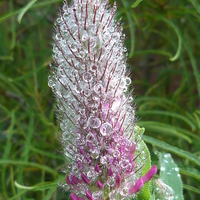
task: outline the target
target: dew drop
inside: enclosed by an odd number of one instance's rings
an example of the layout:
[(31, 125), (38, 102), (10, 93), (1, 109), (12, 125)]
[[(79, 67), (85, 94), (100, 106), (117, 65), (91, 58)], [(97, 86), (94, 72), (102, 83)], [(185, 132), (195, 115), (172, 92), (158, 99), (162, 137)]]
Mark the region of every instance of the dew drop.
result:
[(107, 181), (107, 185), (111, 187), (113, 187), (114, 186), (116, 181), (114, 177), (109, 177)]
[(104, 196), (102, 191), (96, 191), (92, 193), (92, 197), (96, 200), (104, 200)]
[(92, 77), (91, 73), (87, 72), (86, 72), (84, 73), (83, 74), (83, 80), (86, 82), (91, 82), (92, 81)]
[(99, 149), (95, 148), (95, 149), (91, 151), (91, 157), (94, 159), (98, 159), (99, 157), (100, 152)]
[(77, 162), (78, 161), (82, 162), (84, 158), (84, 156), (80, 154), (75, 154), (75, 158)]
[(117, 158), (118, 157), (120, 156), (120, 152), (117, 150), (115, 150), (113, 154), (113, 156)]
[(129, 160), (123, 160), (120, 162), (120, 166), (124, 169), (128, 166), (129, 162)]
[(100, 133), (104, 136), (108, 136), (109, 133), (110, 135), (112, 131), (112, 127), (110, 123), (106, 122), (107, 123), (102, 124), (100, 128)]
[(61, 122), (60, 124), (60, 128), (63, 132), (66, 128), (65, 123)]
[(61, 77), (66, 77), (66, 74), (65, 74), (62, 66), (58, 68), (59, 73)]
[(85, 130), (88, 126), (87, 120), (83, 119), (79, 121), (80, 124)]
[(81, 134), (77, 132), (76, 134), (75, 132), (75, 136), (77, 140), (81, 139)]
[(99, 128), (101, 125), (101, 120), (97, 117), (91, 116), (93, 117), (90, 117), (88, 121), (89, 121), (89, 123), (90, 127), (95, 128)]
[(133, 99), (134, 98), (130, 97), (128, 99), (128, 103), (132, 103)]
[(179, 168), (177, 167), (175, 167), (175, 171), (178, 172), (179, 172)]
[(84, 95), (84, 96), (89, 97), (91, 95), (91, 91), (89, 89), (85, 88), (84, 87), (84, 91), (83, 89), (82, 91)]
[(48, 86), (51, 87), (51, 88), (55, 86), (55, 83), (50, 79), (48, 82)]
[[(109, 193), (109, 196), (110, 200), (116, 200), (116, 192), (117, 191), (113, 190)], [(107, 184), (108, 184), (108, 183), (107, 182)]]
[(90, 69), (92, 72), (96, 72), (98, 70), (98, 66), (96, 64), (92, 64), (90, 68)]
[(160, 171), (165, 171), (166, 170), (165, 166), (162, 165), (160, 169), (162, 170)]
[(105, 156), (101, 156), (100, 161), (102, 164), (107, 164), (107, 157)]
[(69, 140), (70, 138), (70, 134), (67, 132), (63, 132), (62, 135), (63, 140)]
[(128, 194), (129, 188), (125, 187), (124, 187), (120, 190), (120, 194), (123, 196), (128, 196)]
[(96, 38), (92, 37), (91, 39), (90, 37), (90, 47), (93, 48), (96, 46)]
[(84, 42), (88, 40), (88, 35), (86, 31), (84, 31), (82, 37), (82, 42)]
[(93, 143), (95, 139), (94, 135), (93, 135), (91, 132), (87, 134), (86, 138), (86, 142), (92, 142)]
[(94, 89), (95, 93), (100, 94), (102, 92), (103, 88), (102, 84), (96, 84), (94, 87)]
[(119, 100), (114, 101), (111, 108), (113, 110), (111, 111), (117, 112), (119, 108), (121, 103), (121, 99), (117, 99)]

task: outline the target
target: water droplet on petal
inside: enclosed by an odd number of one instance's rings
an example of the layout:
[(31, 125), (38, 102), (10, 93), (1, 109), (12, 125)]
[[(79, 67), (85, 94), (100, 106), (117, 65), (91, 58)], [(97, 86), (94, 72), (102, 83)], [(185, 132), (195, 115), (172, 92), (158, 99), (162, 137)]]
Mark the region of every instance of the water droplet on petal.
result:
[(64, 78), (65, 76), (66, 78), (66, 75), (63, 69), (63, 66), (59, 66), (58, 71), (59, 71), (59, 75)]
[(132, 103), (133, 99), (134, 98), (130, 97), (128, 99), (128, 103)]
[(99, 158), (100, 150), (96, 148), (95, 149), (91, 151), (91, 157), (94, 159), (98, 159)]
[(86, 138), (86, 142), (94, 142), (95, 138), (93, 134), (91, 132), (87, 134)]
[(104, 196), (103, 191), (96, 191), (92, 193), (92, 197), (96, 200), (104, 200)]
[(75, 158), (77, 161), (81, 161), (82, 162), (84, 158), (84, 156), (80, 154), (75, 154)]
[(129, 162), (129, 160), (123, 160), (121, 161), (120, 162), (120, 166), (124, 169), (128, 166)]
[(100, 128), (100, 132), (103, 136), (107, 136), (111, 134), (112, 132), (112, 127), (110, 123), (106, 122), (107, 123), (102, 124)]
[(62, 135), (63, 140), (69, 140), (70, 138), (70, 134), (67, 132), (63, 132)]
[(126, 77), (126, 85), (130, 85), (131, 83), (131, 79), (128, 77)]
[(91, 93), (90, 89), (84, 88), (84, 90), (82, 90), (82, 92), (84, 95), (84, 96), (88, 97), (92, 94)]
[(48, 82), (48, 86), (51, 87), (51, 88), (55, 86), (55, 83), (50, 79)]
[(96, 46), (96, 38), (92, 37), (90, 39), (90, 47), (93, 48)]
[(114, 177), (109, 177), (107, 181), (107, 185), (111, 187), (113, 187), (114, 186), (116, 181)]
[(94, 89), (95, 93), (99, 94), (103, 91), (103, 87), (102, 84), (96, 84), (94, 87)]
[(117, 99), (119, 100), (114, 101), (111, 108), (113, 110), (111, 111), (117, 112), (119, 108), (121, 103), (121, 99)]
[(82, 37), (82, 42), (83, 42), (87, 41), (89, 37), (86, 31), (84, 31)]
[(90, 69), (92, 72), (96, 72), (98, 70), (98, 66), (96, 64), (92, 64), (90, 68)]
[(60, 124), (60, 128), (63, 132), (66, 128), (65, 123), (63, 122), (61, 122)]
[(102, 164), (107, 164), (107, 157), (105, 156), (101, 156), (100, 161)]
[(75, 136), (77, 140), (81, 139), (81, 133), (77, 132), (76, 131)]
[(95, 128), (99, 128), (101, 124), (101, 120), (97, 117), (91, 116), (93, 117), (90, 117), (88, 121), (89, 121), (89, 123), (90, 127)]
[(120, 152), (117, 150), (115, 150), (113, 154), (113, 156), (117, 158), (118, 157), (120, 156)]
[(123, 196), (128, 196), (128, 194), (129, 188), (125, 187), (124, 187), (120, 190), (120, 194)]
[(83, 80), (86, 82), (91, 82), (92, 81), (92, 77), (91, 73), (87, 72), (86, 71), (83, 75)]

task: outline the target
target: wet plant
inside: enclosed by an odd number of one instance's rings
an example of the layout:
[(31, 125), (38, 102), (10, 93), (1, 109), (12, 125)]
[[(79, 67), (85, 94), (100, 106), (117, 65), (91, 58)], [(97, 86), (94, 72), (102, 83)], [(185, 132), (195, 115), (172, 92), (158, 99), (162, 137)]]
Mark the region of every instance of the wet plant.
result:
[[(140, 192), (136, 193), (135, 199), (153, 199), (164, 197), (165, 199), (175, 198), (197, 200), (200, 194), (200, 153), (200, 125), (199, 99), (200, 95), (199, 62), (200, 26), (199, 19), (199, 3), (195, 0), (170, 1), (162, 0), (151, 1), (147, 0), (142, 1), (116, 0), (117, 11), (114, 18), (116, 23), (121, 19), (121, 23), (125, 37), (122, 42), (125, 49), (124, 59), (127, 53), (125, 77), (127, 76), (131, 79), (131, 83), (124, 95), (127, 99), (129, 95), (133, 98), (133, 105), (135, 112), (135, 124), (131, 124), (142, 138), (147, 145), (148, 149), (144, 146), (140, 150), (145, 156), (145, 165), (138, 174), (138, 178), (143, 177), (152, 166), (156, 165), (158, 172), (152, 179), (144, 184)], [(56, 112), (58, 102), (48, 86), (48, 74), (57, 73), (57, 68), (52, 59), (52, 37), (56, 31), (53, 25), (58, 17), (59, 8), (63, 8), (63, 0), (11, 0), (7, 1), (0, 1), (0, 89), (0, 135), (0, 199), (13, 200), (20, 199), (65, 200), (70, 198), (69, 188), (64, 185), (67, 191), (63, 191), (62, 184), (67, 184), (66, 179), (72, 169), (66, 167), (73, 161), (68, 162), (62, 144), (63, 138)], [(107, 12), (113, 10), (114, 0), (109, 0)], [(145, 127), (145, 134), (143, 135), (144, 129), (137, 126)], [(52, 69), (49, 68), (49, 63), (52, 63)], [(150, 181), (153, 189), (150, 191)], [(72, 5), (70, 0), (67, 5)], [(64, 169), (68, 170), (62, 174)], [(129, 139), (134, 141), (134, 137)]]
[(131, 106), (133, 103), (132, 94), (127, 92), (128, 87), (131, 83), (131, 79), (126, 75), (127, 71), (126, 66), (126, 49), (123, 43), (125, 35), (123, 35), (120, 21), (115, 22), (115, 18), (116, 4), (108, 10), (108, 1), (96, 0), (74, 0), (71, 6), (68, 6), (66, 2), (61, 10), (55, 26), (56, 33), (54, 38), (53, 53), (54, 64), (51, 65), (52, 75), (50, 75), (48, 84), (52, 89), (57, 99), (58, 106), (57, 111), (62, 137), (60, 138), (63, 148), (63, 152), (67, 159), (67, 168), (63, 168), (63, 171), (66, 175), (66, 183), (62, 185), (64, 189), (70, 188), (71, 194), (70, 196), (72, 200), (84, 198), (91, 200), (96, 199), (115, 199), (134, 198), (137, 193), (142, 189), (143, 185), (151, 179), (155, 174), (157, 170), (155, 165), (144, 174), (142, 174), (142, 169), (145, 165), (147, 156), (144, 150), (144, 146), (139, 130), (136, 126), (135, 113), (135, 108)]

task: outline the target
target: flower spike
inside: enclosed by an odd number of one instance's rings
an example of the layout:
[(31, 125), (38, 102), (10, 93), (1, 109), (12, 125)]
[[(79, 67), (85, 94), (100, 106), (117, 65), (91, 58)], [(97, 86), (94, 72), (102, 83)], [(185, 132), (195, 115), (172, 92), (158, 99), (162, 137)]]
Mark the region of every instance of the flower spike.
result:
[[(145, 163), (146, 156), (143, 147), (142, 139), (136, 126), (135, 107), (132, 107), (133, 102), (132, 93), (127, 92), (128, 88), (131, 83), (131, 79), (127, 76), (126, 61), (126, 49), (123, 44), (125, 36), (122, 32), (122, 26), (115, 20), (116, 4), (114, 3), (113, 7), (108, 6), (109, 0), (73, 0), (71, 5), (68, 6), (66, 0), (55, 25), (55, 32), (53, 48), (53, 58), (54, 64), (52, 64), (48, 84), (54, 93), (57, 100), (57, 114), (60, 125), (61, 138), (60, 139), (67, 162), (68, 166), (62, 170), (66, 175), (66, 182), (63, 187), (67, 184), (71, 192), (70, 199), (77, 200), (87, 199), (91, 200), (114, 199), (123, 199), (133, 195), (140, 191), (143, 185), (153, 177), (156, 172), (156, 166), (154, 166), (142, 177), (141, 170)], [(126, 187), (127, 194), (120, 192)]]

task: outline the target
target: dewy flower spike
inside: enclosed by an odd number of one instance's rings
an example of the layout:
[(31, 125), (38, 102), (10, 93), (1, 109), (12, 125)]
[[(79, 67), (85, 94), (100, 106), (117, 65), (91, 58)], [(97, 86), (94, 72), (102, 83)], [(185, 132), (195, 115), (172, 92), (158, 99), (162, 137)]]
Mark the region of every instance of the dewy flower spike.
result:
[(51, 67), (52, 71), (48, 83), (57, 98), (57, 113), (60, 124), (60, 129), (62, 134), (61, 141), (66, 159), (66, 168), (62, 170), (66, 175), (66, 183), (62, 187), (69, 187), (71, 192), (70, 196), (72, 200), (86, 199), (90, 200), (119, 199), (131, 199), (140, 191), (144, 184), (152, 178), (157, 170), (155, 165), (143, 177), (141, 173), (146, 157), (142, 144), (141, 136), (137, 131), (133, 103), (132, 94), (127, 92), (127, 87), (131, 84), (131, 80), (126, 74), (126, 49), (123, 43), (125, 37), (122, 33), (122, 26), (114, 18), (116, 10), (116, 5), (109, 9), (108, 1), (102, 0), (74, 0), (70, 6), (65, 2), (55, 25), (55, 34), (53, 48), (53, 57), (54, 63)]

